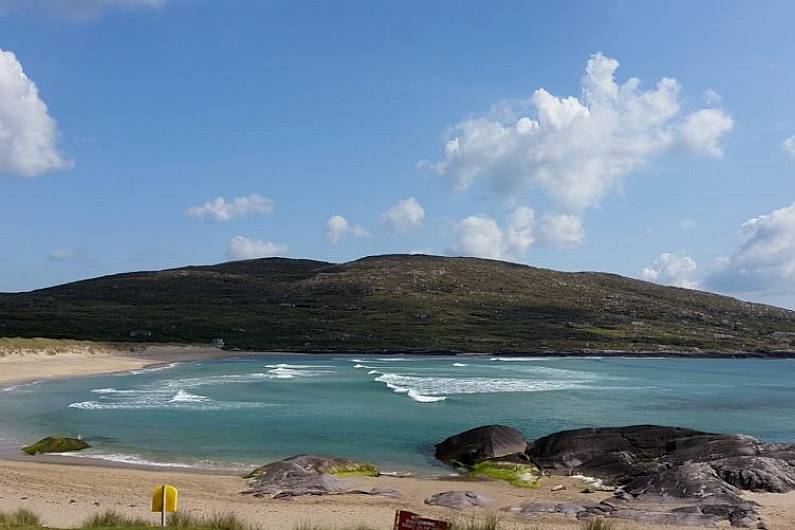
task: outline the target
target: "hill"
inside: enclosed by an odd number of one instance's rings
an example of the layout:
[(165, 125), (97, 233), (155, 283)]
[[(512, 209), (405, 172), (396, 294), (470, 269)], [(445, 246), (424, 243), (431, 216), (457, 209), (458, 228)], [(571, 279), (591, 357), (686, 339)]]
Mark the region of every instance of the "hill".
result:
[(795, 312), (703, 292), (656, 285), (616, 275), (590, 272), (566, 273), (491, 260), (413, 255), (389, 255), (364, 258), (341, 264), (307, 260), (272, 258), (107, 276), (24, 293), (0, 294), (0, 336), (65, 338), (105, 341), (205, 342), (221, 337), (232, 348), (268, 350), (356, 352), (360, 351), (557, 352), (629, 351), (634, 352), (729, 353), (739, 352), (786, 355), (795, 340)]

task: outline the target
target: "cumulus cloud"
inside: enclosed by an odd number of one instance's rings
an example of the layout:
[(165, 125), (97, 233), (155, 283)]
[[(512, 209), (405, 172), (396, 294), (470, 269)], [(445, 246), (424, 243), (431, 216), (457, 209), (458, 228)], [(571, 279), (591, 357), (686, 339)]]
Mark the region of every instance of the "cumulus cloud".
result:
[(585, 239), (585, 229), (583, 225), (582, 220), (579, 216), (572, 214), (547, 214), (541, 217), (538, 229), (539, 242), (544, 245), (562, 248), (571, 248), (579, 246), (583, 244)]
[(425, 216), (425, 212), (422, 206), (413, 196), (399, 201), (380, 215), (379, 221), (383, 226), (392, 232), (398, 234), (404, 234), (420, 228)]
[(169, 0), (0, 0), (0, 14), (18, 11), (40, 12), (50, 15), (74, 19), (90, 19), (100, 15), (107, 10), (116, 9), (160, 8), (166, 4)]
[(493, 218), (482, 214), (470, 216), (457, 223), (456, 228), (457, 238), (450, 253), (492, 259), (521, 259), (534, 242), (534, 213), (532, 209), (525, 207), (518, 207), (507, 216), (503, 227)]
[(47, 107), (40, 97), (35, 83), (27, 77), (19, 61), (12, 52), (0, 50), (0, 175), (36, 176), (50, 170), (66, 168), (71, 164), (58, 150), (58, 133), (55, 120), (49, 115)]
[(235, 198), (230, 201), (226, 201), (223, 197), (218, 197), (201, 205), (191, 207), (185, 212), (190, 216), (198, 218), (207, 218), (217, 222), (224, 222), (233, 219), (257, 213), (267, 214), (272, 212), (274, 208), (274, 203), (271, 199), (263, 197), (257, 194), (251, 194), (251, 195)]
[(791, 136), (785, 140), (782, 144), (782, 149), (794, 163), (795, 161), (795, 136)]
[(719, 290), (731, 292), (776, 291), (791, 293), (795, 292), (795, 203), (751, 219), (742, 224), (740, 232), (742, 243), (739, 249), (729, 257), (721, 260), (721, 269), (709, 276), (706, 282), (709, 286)]
[(466, 190), (478, 181), (485, 181), (495, 190), (513, 200), (530, 188), (547, 193), (563, 213), (577, 213), (598, 203), (607, 193), (618, 188), (625, 176), (657, 157), (681, 149), (711, 157), (721, 156), (720, 139), (733, 127), (733, 120), (726, 111), (716, 108), (702, 109), (686, 115), (681, 110), (679, 82), (670, 78), (663, 78), (652, 88), (643, 91), (637, 77), (618, 85), (615, 79), (618, 61), (596, 53), (588, 60), (582, 81), (580, 97), (558, 97), (543, 89), (536, 90), (528, 99), (498, 104), (488, 114), (467, 118), (450, 129), (441, 162), (420, 164), (450, 178), (457, 190)]
[(327, 220), (326, 225), (326, 237), (330, 244), (336, 244), (342, 241), (349, 235), (356, 237), (367, 237), (370, 235), (368, 231), (359, 225), (351, 224), (346, 218), (341, 215), (334, 215)]
[(697, 278), (698, 272), (698, 265), (692, 258), (681, 253), (663, 253), (656, 259), (652, 265), (643, 269), (642, 274), (643, 279), (652, 282), (686, 288), (694, 289), (699, 286), (699, 282)]
[(267, 241), (258, 240), (239, 235), (237, 235), (230, 240), (226, 255), (233, 259), (249, 259), (278, 256), (287, 254), (288, 248), (286, 245)]

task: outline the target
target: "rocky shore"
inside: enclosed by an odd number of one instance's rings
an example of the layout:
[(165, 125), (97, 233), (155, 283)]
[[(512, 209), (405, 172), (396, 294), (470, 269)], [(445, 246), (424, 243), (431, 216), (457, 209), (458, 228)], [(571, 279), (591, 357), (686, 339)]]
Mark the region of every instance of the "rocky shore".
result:
[[(766, 529), (768, 525), (761, 516), (758, 503), (747, 498), (745, 493), (783, 493), (795, 491), (795, 445), (769, 444), (741, 434), (714, 434), (684, 428), (648, 425), (580, 429), (560, 432), (528, 442), (519, 431), (507, 426), (489, 424), (452, 436), (434, 446), (436, 458), (456, 468), (466, 476), (499, 479), (518, 487), (534, 488), (551, 477), (578, 476), (589, 485), (582, 493), (612, 492), (612, 497), (594, 502), (552, 502), (535, 500), (501, 508), (505, 513), (531, 518), (552, 514), (559, 514), (580, 520), (596, 517), (657, 525), (716, 527), (726, 520), (732, 527)], [(349, 477), (378, 475), (378, 468), (367, 463), (315, 455), (300, 455), (260, 467), (248, 476), (250, 488), (244, 493), (262, 497), (280, 498), (310, 495), (357, 495), (382, 496), (399, 499), (401, 495), (397, 490), (378, 488), (364, 490), (353, 485)], [(474, 490), (450, 490), (426, 497), (425, 504), (460, 510), (491, 505), (494, 500)]]

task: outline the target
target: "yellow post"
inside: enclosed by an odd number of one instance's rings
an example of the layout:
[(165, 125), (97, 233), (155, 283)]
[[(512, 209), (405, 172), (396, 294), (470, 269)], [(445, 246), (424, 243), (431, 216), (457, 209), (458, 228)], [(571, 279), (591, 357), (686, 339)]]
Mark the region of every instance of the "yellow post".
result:
[(165, 485), (162, 488), (162, 496), (161, 519), (161, 527), (166, 527), (166, 504), (167, 489)]
[(153, 492), (151, 510), (153, 512), (159, 512), (161, 515), (161, 526), (166, 527), (166, 513), (172, 513), (177, 511), (178, 492), (176, 488), (167, 484), (157, 487)]

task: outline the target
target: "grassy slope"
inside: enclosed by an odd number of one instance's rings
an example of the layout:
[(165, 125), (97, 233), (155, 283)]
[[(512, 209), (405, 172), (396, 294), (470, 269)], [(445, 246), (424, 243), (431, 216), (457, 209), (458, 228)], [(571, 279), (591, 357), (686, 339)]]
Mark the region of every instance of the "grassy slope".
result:
[(0, 335), (116, 341), (129, 340), (130, 330), (151, 330), (153, 341), (204, 342), (222, 336), (230, 347), (303, 351), (354, 351), (361, 350), (499, 352), (537, 352), (586, 350), (760, 352), (795, 349), (788, 342), (795, 339), (795, 313), (705, 293), (656, 285), (605, 273), (564, 273), (489, 260), (398, 255), (371, 257), (344, 264), (274, 258), (152, 272), (130, 273), (82, 281), (28, 293), (0, 294)]

